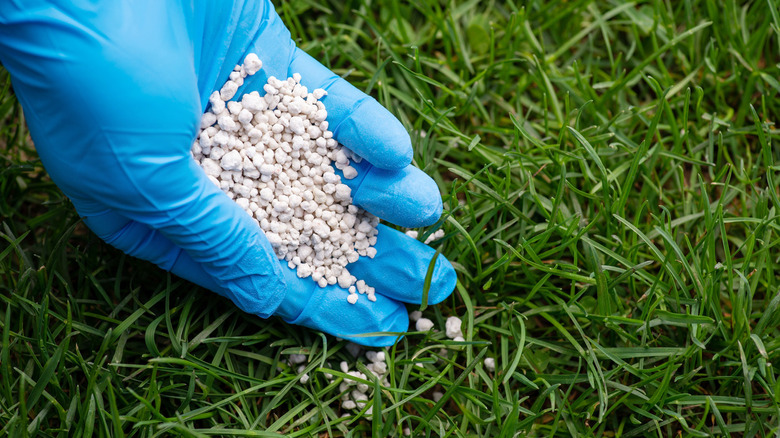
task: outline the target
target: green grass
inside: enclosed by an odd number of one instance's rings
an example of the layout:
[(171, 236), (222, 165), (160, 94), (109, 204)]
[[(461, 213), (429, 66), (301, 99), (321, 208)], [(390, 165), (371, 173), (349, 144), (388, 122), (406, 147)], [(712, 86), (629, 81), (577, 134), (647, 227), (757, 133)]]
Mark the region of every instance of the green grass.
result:
[[(374, 96), (400, 118), (412, 134), (416, 164), (436, 179), (444, 195), (442, 254), (454, 262), (460, 281), (453, 297), (424, 311), (440, 328), (448, 315), (462, 316), (467, 343), (449, 343), (442, 333), (409, 335), (389, 350), (390, 385), (376, 392), (372, 417), (340, 416), (338, 382), (329, 385), (322, 373), (351, 358), (343, 343), (322, 334), (243, 314), (227, 301), (109, 248), (80, 224), (72, 206), (47, 177), (27, 137), (20, 107), (8, 89), (8, 73), (0, 72), (0, 328), (3, 338), (0, 360), (0, 436), (274, 436), (400, 436), (406, 426), (417, 436), (616, 436), (778, 436), (780, 432), (780, 203), (777, 186), (780, 157), (776, 120), (780, 114), (780, 14), (776, 0), (586, 1), (529, 1), (524, 7), (502, 2), (360, 1), (324, 2), (286, 1), (277, 7), (301, 47)], [(311, 381), (302, 385), (284, 359), (294, 351), (309, 354)], [(496, 357), (495, 374), (484, 369), (483, 357)], [(446, 394), (435, 404), (434, 390)]]

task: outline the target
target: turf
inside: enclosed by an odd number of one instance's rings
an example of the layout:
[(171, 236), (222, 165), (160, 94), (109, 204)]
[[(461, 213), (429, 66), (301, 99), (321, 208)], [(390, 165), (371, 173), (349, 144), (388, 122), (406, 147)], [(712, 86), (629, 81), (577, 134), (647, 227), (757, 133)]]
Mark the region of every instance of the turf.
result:
[[(0, 435), (15, 436), (319, 436), (401, 436), (405, 427), (415, 436), (601, 436), (778, 436), (780, 432), (780, 336), (780, 216), (778, 130), (773, 123), (780, 115), (780, 16), (776, 0), (527, 1), (524, 6), (496, 1), (441, 2), (355, 1), (314, 2), (302, 0), (276, 4), (300, 46), (391, 109), (411, 132), (417, 165), (435, 178), (443, 193), (445, 211), (441, 222), (425, 232), (443, 228), (447, 235), (434, 244), (455, 265), (460, 281), (451, 299), (423, 311), (441, 330), (448, 315), (463, 317), (466, 342), (449, 342), (442, 332), (410, 334), (389, 350), (390, 384), (375, 391), (369, 417), (340, 408), (338, 381), (330, 385), (324, 375), (344, 360), (355, 362), (341, 340), (242, 313), (227, 301), (110, 248), (84, 228), (66, 197), (47, 178), (28, 138), (21, 110), (9, 89), (8, 73), (0, 72), (0, 270)], [(303, 385), (284, 359), (296, 352), (308, 354), (310, 381)], [(484, 368), (484, 357), (496, 358), (495, 373)]]

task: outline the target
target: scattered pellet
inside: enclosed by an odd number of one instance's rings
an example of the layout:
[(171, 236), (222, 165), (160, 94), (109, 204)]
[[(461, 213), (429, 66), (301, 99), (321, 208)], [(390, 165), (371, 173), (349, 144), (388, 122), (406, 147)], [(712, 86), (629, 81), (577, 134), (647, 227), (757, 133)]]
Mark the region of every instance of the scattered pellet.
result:
[(300, 364), (306, 362), (307, 358), (307, 356), (303, 354), (291, 354), (289, 358), (288, 359), (290, 363), (291, 364), (295, 365)]
[[(444, 237), (445, 233), (443, 229), (439, 229), (429, 235), (424, 242), (425, 244), (429, 244), (432, 242)], [(418, 239), (420, 233), (416, 230), (409, 230), (404, 233), (408, 236), (414, 239)]]
[(463, 339), (463, 335), (461, 330), (462, 322), (460, 318), (454, 316), (450, 316), (446, 321), (445, 326), (445, 333), (448, 338), (452, 339), (459, 338)]
[(416, 321), (415, 326), (417, 331), (428, 331), (432, 329), (434, 325), (432, 321), (430, 319), (426, 318), (421, 318)]

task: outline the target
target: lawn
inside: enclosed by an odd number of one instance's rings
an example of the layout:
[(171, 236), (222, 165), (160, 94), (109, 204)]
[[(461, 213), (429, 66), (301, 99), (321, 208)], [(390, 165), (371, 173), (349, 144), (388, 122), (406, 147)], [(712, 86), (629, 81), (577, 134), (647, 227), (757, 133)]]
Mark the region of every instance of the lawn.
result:
[[(438, 331), (410, 334), (388, 349), (389, 386), (372, 381), (371, 415), (340, 407), (341, 360), (360, 368), (343, 340), (243, 313), (230, 302), (111, 248), (85, 229), (67, 198), (51, 183), (35, 154), (5, 70), (0, 75), (0, 436), (315, 436), (416, 436), (489, 437), (780, 436), (780, 225), (780, 132), (773, 123), (780, 115), (780, 13), (776, 0), (527, 1), (524, 5), (494, 1), (293, 1), (275, 3), (299, 46), (387, 106), (411, 132), (415, 163), (438, 182), (445, 203), (441, 222), (420, 232), (421, 239), (441, 227), (446, 235), (432, 244), (455, 265), (459, 280), (455, 293), (442, 304), (423, 309)], [(462, 317), (465, 342), (452, 342), (443, 333), (448, 316)], [(293, 352), (308, 355), (306, 384), (286, 360)], [(484, 366), (486, 357), (495, 358), (495, 372)]]

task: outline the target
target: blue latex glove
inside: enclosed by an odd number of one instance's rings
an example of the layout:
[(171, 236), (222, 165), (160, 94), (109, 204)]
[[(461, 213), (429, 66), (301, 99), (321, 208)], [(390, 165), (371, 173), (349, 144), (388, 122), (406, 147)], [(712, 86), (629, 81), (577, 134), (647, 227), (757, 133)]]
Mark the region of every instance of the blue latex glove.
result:
[[(263, 62), (263, 69), (247, 80), (236, 96), (261, 89), (269, 76), (284, 78), (298, 71), (308, 89), (325, 88), (329, 94), (323, 99), (335, 139), (367, 159), (358, 166), (359, 178), (344, 182), (351, 186), (355, 203), (384, 219), (404, 227), (432, 225), (441, 214), (441, 199), (434, 181), (411, 165), (411, 142), (402, 125), (385, 109), (297, 48), (268, 0), (163, 2), (0, 0), (0, 60), (9, 71), (41, 159), (53, 180), (68, 195), (87, 225), (101, 238), (130, 255), (146, 259), (171, 272), (231, 299), (241, 310), (264, 317), (276, 314), (289, 321), (369, 345), (391, 345), (396, 336), (359, 337), (362, 332), (406, 332), (409, 320), (403, 303), (419, 303), (427, 268), (434, 250), (390, 228), (380, 226), (375, 259), (361, 258), (348, 269), (377, 289), (377, 301), (372, 303), (361, 297), (356, 305), (346, 303), (347, 291), (334, 286), (322, 289), (279, 262), (257, 223), (208, 180), (189, 152), (211, 92), (220, 88), (236, 64), (253, 51)], [(453, 267), (441, 255), (436, 262), (428, 303), (438, 303), (450, 294), (456, 281)]]

